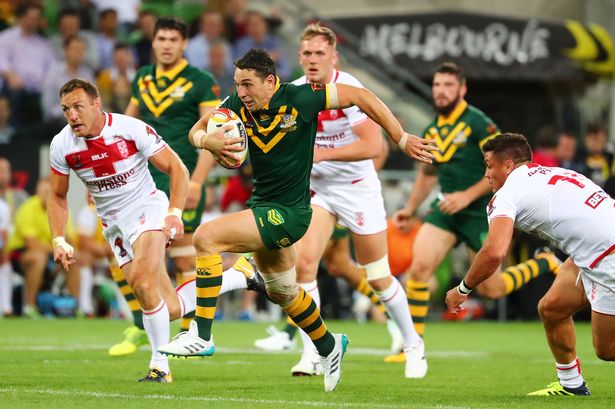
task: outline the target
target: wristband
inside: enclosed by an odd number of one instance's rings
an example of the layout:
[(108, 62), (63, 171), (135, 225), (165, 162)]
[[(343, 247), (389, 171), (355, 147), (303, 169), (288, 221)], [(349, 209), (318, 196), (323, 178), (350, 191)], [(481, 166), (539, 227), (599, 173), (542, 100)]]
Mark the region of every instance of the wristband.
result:
[(66, 241), (64, 237), (63, 236), (59, 236), (54, 238), (52, 242), (53, 242), (54, 248), (57, 247), (61, 247), (65, 252), (70, 254), (72, 255), (74, 251), (73, 247), (68, 243)]
[(463, 279), (460, 283), (457, 288), (458, 292), (463, 295), (469, 295), (473, 289), (467, 286), (465, 282), (465, 279)]
[(173, 207), (174, 208), (169, 208), (167, 216), (172, 215), (173, 215), (180, 219), (181, 221), (183, 212), (181, 209)]
[(203, 146), (209, 137), (209, 135), (203, 130), (196, 130), (193, 136), (193, 141), (195, 146), (199, 148), (203, 148)]
[(408, 139), (408, 134), (404, 133), (399, 142), (398, 141), (398, 145), (402, 151), (405, 151), (405, 147)]

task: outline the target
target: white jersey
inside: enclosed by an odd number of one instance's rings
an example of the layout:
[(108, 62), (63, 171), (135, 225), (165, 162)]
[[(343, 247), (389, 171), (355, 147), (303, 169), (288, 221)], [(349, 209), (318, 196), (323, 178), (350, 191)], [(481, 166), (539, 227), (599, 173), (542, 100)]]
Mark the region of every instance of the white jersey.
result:
[(550, 241), (571, 257), (578, 267), (593, 269), (615, 246), (615, 201), (598, 186), (589, 179), (570, 170), (556, 167), (545, 167), (533, 163), (516, 168), (508, 177), (501, 189), (496, 192), (487, 208), (489, 222), (498, 217), (507, 217), (513, 219), (516, 227), (528, 233), (536, 233), (541, 237)]
[[(353, 126), (369, 118), (355, 105), (348, 108), (319, 111), (318, 120), (318, 126), (315, 145), (320, 148), (338, 148), (355, 142), (358, 138), (352, 131)], [(325, 161), (313, 164), (311, 179), (324, 179), (328, 181), (351, 182), (376, 174), (372, 159), (353, 161), (354, 162), (340, 161)], [(331, 82), (346, 84), (358, 87), (363, 87), (361, 83), (350, 74), (335, 70)], [(308, 83), (305, 75), (292, 82), (297, 85)]]
[(11, 226), (10, 208), (9, 207), (4, 200), (0, 199), (0, 231), (9, 231)]
[(52, 172), (67, 176), (71, 168), (85, 184), (95, 202), (97, 211), (104, 223), (109, 223), (138, 207), (157, 190), (148, 168), (148, 158), (156, 154), (167, 146), (163, 139), (156, 133), (154, 129), (139, 119), (119, 114), (105, 113), (105, 124), (99, 136), (86, 138), (75, 136), (71, 127), (67, 125), (62, 131), (53, 138), (50, 147), (50, 159)]

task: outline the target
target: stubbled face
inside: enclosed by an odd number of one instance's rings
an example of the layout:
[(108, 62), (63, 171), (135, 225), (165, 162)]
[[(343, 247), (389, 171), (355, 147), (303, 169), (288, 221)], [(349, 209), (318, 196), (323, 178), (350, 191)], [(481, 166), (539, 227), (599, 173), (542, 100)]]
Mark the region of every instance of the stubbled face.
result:
[(179, 62), (187, 45), (187, 40), (182, 37), (179, 31), (170, 29), (160, 29), (155, 35), (152, 44), (153, 49), (157, 63), (166, 69), (171, 68)]
[(465, 96), (466, 88), (465, 84), (461, 84), (459, 80), (455, 75), (446, 73), (435, 73), (432, 84), (432, 96), (434, 106), (437, 112), (443, 115), (447, 115), (451, 113), (462, 98)]
[(275, 77), (271, 75), (264, 79), (257, 75), (256, 71), (252, 69), (242, 69), (236, 68), (234, 78), (237, 91), (239, 97), (249, 111), (252, 112), (258, 111), (268, 104), (274, 92), (276, 81)]
[(77, 137), (97, 136), (102, 129), (104, 123), (104, 119), (101, 110), (101, 102), (100, 98), (91, 99), (82, 88), (78, 88), (71, 92), (64, 94), (61, 98), (61, 105), (67, 122), (71, 127)]
[(504, 184), (508, 176), (514, 169), (514, 163), (510, 159), (502, 161), (492, 154), (494, 152), (484, 152), (484, 161), (486, 168), (485, 176), (488, 180), (492, 188), (493, 192), (497, 192)]
[(308, 81), (312, 83), (328, 83), (331, 79), (335, 65), (337, 64), (338, 58), (337, 52), (331, 44), (329, 44), (324, 36), (320, 35), (300, 42), (299, 60)]

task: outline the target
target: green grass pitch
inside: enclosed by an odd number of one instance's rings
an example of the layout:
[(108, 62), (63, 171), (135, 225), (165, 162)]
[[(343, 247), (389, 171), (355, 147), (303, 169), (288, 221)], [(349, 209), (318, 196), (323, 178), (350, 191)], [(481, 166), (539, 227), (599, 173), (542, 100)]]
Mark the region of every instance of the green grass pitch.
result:
[(384, 325), (328, 321), (329, 328), (347, 333), (352, 341), (344, 362), (342, 382), (335, 393), (323, 393), (322, 378), (292, 378), (289, 370), (298, 358), (298, 352), (274, 354), (259, 353), (253, 346), (253, 339), (265, 336), (265, 323), (215, 322), (214, 330), (217, 353), (210, 359), (171, 360), (174, 384), (137, 384), (136, 379), (146, 374), (149, 352), (145, 349), (128, 358), (107, 357), (107, 348), (120, 339), (126, 322), (104, 320), (42, 320), (0, 319), (0, 408), (122, 408), (226, 408), (354, 408), (371, 409), (424, 408), (615, 408), (615, 365), (601, 361), (595, 356), (591, 344), (591, 328), (586, 323), (577, 325), (578, 349), (584, 374), (594, 396), (588, 397), (526, 397), (526, 393), (539, 388), (556, 379), (553, 361), (549, 352), (540, 323), (429, 323), (427, 330), (427, 354), (430, 368), (425, 380), (410, 380), (403, 378), (403, 365), (382, 363), (390, 342)]

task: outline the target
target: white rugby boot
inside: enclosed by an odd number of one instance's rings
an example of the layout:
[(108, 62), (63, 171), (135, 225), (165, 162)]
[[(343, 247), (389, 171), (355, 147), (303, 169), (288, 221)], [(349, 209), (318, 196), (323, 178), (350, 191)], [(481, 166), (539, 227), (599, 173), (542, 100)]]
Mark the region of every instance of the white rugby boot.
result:
[(213, 334), (209, 341), (204, 340), (198, 336), (198, 325), (194, 320), (190, 322), (189, 330), (181, 333), (175, 336), (170, 343), (161, 346), (157, 348), (158, 352), (167, 355), (179, 357), (200, 356), (204, 357), (213, 355), (215, 351), (215, 348), (213, 340)]
[(425, 346), (422, 338), (418, 344), (410, 347), (404, 348), (405, 358), (405, 378), (423, 378), (426, 374), (428, 370), (428, 367), (424, 352), (425, 350)]
[(335, 345), (330, 354), (326, 357), (321, 357), (323, 365), (324, 375), (324, 386), (325, 392), (335, 391), (341, 380), (342, 370), (341, 368), (342, 360), (345, 354), (349, 340), (345, 334), (332, 334), (335, 339)]

